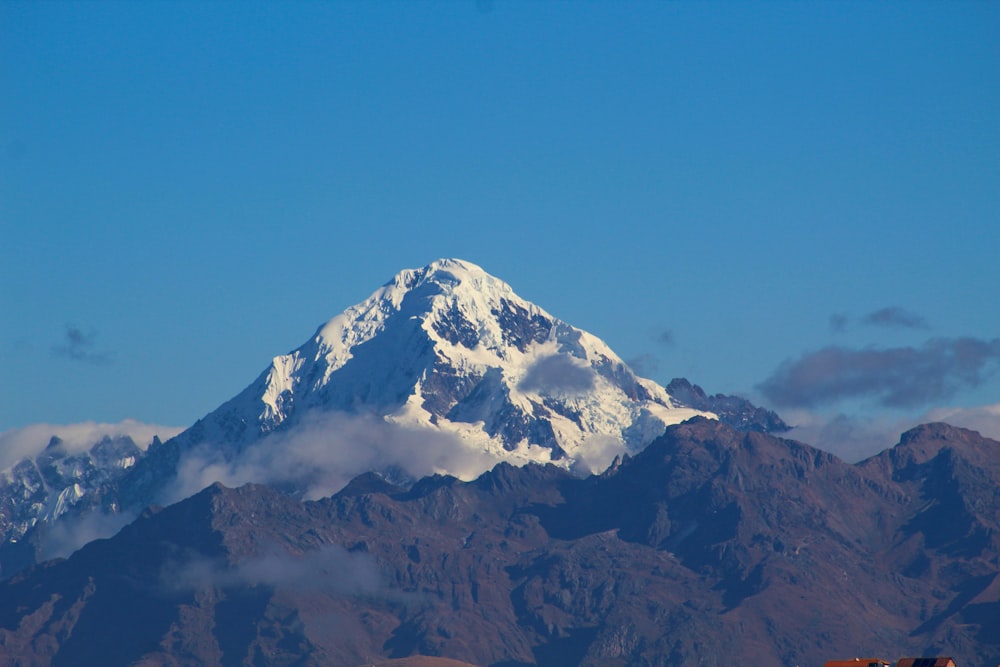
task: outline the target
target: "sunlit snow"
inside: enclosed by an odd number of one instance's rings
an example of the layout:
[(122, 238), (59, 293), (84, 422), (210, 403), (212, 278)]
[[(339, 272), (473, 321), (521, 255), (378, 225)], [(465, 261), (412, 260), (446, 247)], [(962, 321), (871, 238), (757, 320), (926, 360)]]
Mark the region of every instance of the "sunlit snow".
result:
[[(666, 426), (705, 413), (673, 405), (667, 392), (653, 381), (637, 377), (604, 342), (553, 317), (543, 309), (518, 297), (509, 285), (469, 262), (443, 258), (421, 269), (402, 271), (368, 298), (322, 325), (312, 339), (292, 353), (276, 357), (260, 382), (225, 407), (228, 423), (256, 423), (260, 433), (269, 432), (297, 414), (312, 408), (377, 413), (390, 422), (456, 434), (467, 446), (514, 463), (555, 460), (553, 443), (567, 454), (558, 464), (568, 466), (586, 454), (584, 445), (598, 436), (604, 451), (610, 437), (622, 452), (637, 450), (662, 433)], [(554, 442), (542, 443), (527, 436), (517, 441), (503, 438), (496, 424), (512, 411), (527, 423), (542, 419), (550, 426)], [(474, 413), (477, 418), (454, 418), (450, 411), (470, 396), (489, 373), (498, 380), (489, 405), (463, 405), (455, 412)], [(550, 376), (526, 386), (525, 379), (541, 368), (551, 368)]]

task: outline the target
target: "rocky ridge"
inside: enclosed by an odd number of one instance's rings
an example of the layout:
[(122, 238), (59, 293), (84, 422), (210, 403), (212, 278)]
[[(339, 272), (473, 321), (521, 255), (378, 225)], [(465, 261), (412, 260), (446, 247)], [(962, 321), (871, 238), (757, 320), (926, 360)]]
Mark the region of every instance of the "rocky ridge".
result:
[[(61, 438), (53, 436), (43, 451), (36, 456), (24, 458), (0, 474), (0, 537), (4, 542), (20, 540), (35, 524), (54, 521), (73, 509), (86, 495), (124, 475), (145, 453), (130, 436), (104, 436), (88, 448), (79, 451), (75, 448), (69, 448)], [(151, 446), (158, 447), (162, 444), (155, 436)]]
[(854, 465), (806, 445), (766, 434), (739, 432), (718, 421), (697, 419), (671, 427), (642, 452), (624, 457), (605, 473), (581, 479), (552, 464), (515, 467), (505, 463), (469, 482), (438, 474), (405, 489), (367, 473), (331, 497), (305, 503), (263, 486), (213, 487), (169, 508), (150, 510), (112, 539), (95, 541), (66, 560), (46, 563), (0, 585), (0, 645), (9, 659), (46, 666), (101, 656), (101, 664), (309, 665), (364, 664), (374, 657), (438, 656), (490, 667), (597, 665), (719, 665), (752, 661), (813, 666), (842, 655), (953, 655), (960, 665), (995, 664), (1000, 656), (1000, 531), (1000, 443), (939, 423), (908, 431), (894, 449)]

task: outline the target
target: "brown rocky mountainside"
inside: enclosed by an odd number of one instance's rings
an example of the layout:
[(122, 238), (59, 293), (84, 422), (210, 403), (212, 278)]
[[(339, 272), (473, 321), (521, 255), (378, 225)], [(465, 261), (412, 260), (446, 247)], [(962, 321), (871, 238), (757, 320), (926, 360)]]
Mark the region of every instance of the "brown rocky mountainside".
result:
[(819, 667), (827, 659), (856, 656), (953, 655), (962, 667), (998, 664), (1000, 646), (1000, 443), (940, 423), (911, 430), (892, 450), (854, 466), (801, 443), (698, 419), (674, 427), (634, 458), (624, 460), (601, 475), (580, 480), (555, 467), (501, 465), (469, 484), (447, 477), (425, 478), (410, 489), (395, 488), (370, 474), (357, 479), (333, 498), (302, 503), (263, 486), (212, 487), (172, 507), (150, 510), (114, 538), (91, 543), (66, 560), (46, 563), (0, 584), (0, 665), (358, 665), (413, 656), (438, 656), (485, 667), (600, 665), (718, 665), (751, 662)]

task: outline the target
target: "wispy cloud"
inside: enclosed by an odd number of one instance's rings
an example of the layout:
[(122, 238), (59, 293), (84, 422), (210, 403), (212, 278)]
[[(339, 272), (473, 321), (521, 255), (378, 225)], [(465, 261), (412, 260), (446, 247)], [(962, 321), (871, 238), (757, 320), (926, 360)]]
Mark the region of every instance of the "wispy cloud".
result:
[(575, 461), (572, 468), (573, 472), (582, 476), (601, 473), (608, 468), (616, 456), (622, 455), (625, 451), (621, 440), (610, 436), (598, 435), (593, 435), (582, 442), (579, 448), (575, 453)]
[(895, 306), (889, 306), (870, 313), (864, 317), (863, 322), (868, 325), (891, 328), (899, 328), (922, 329), (927, 328), (926, 320), (921, 316), (917, 314)]
[(830, 330), (835, 333), (841, 333), (847, 330), (849, 319), (847, 315), (840, 313), (835, 313), (830, 316), (829, 323)]
[(97, 365), (107, 365), (113, 362), (111, 353), (96, 350), (96, 332), (85, 332), (74, 325), (66, 325), (63, 339), (61, 343), (53, 347), (53, 354), (75, 361)]
[(65, 515), (51, 524), (44, 525), (40, 532), (40, 560), (47, 560), (59, 557), (67, 557), (80, 548), (94, 540), (111, 537), (137, 517), (134, 512), (124, 512), (112, 514), (98, 512)]
[(186, 453), (179, 462), (176, 481), (158, 501), (165, 504), (182, 499), (217, 481), (233, 488), (249, 482), (293, 486), (305, 490), (304, 497), (312, 499), (328, 496), (338, 491), (357, 475), (369, 471), (397, 470), (412, 478), (447, 472), (461, 478), (470, 479), (493, 467), (499, 461), (493, 455), (469, 446), (457, 437), (428, 428), (409, 427), (388, 422), (378, 417), (330, 412), (310, 415), (292, 429), (274, 433), (252, 444), (233, 458), (224, 459), (218, 449), (209, 443)]
[(916, 416), (894, 416), (890, 414), (866, 415), (837, 413), (829, 414), (809, 410), (793, 409), (784, 413), (783, 417), (790, 423), (795, 424), (793, 430), (781, 436), (808, 443), (819, 448), (832, 453), (849, 462), (855, 462), (876, 454), (898, 443), (902, 433), (920, 424), (932, 422), (945, 422), (952, 425), (977, 431), (985, 437), (1000, 440), (1000, 403), (966, 408), (936, 407)]
[(781, 416), (794, 427), (780, 437), (801, 441), (833, 454), (848, 462), (856, 462), (876, 454), (898, 442), (900, 434), (921, 422), (910, 418), (893, 418), (886, 414), (875, 416), (838, 413), (830, 415), (804, 410), (790, 410)]
[(162, 440), (166, 440), (180, 432), (181, 428), (140, 422), (133, 420), (125, 420), (119, 423), (108, 423), (86, 422), (65, 425), (59, 424), (38, 423), (0, 433), (0, 470), (4, 470), (26, 457), (35, 457), (43, 451), (53, 436), (60, 438), (66, 450), (73, 453), (86, 451), (105, 436), (112, 437), (129, 436), (140, 449), (144, 449), (151, 443), (154, 436), (158, 436)]
[[(924, 317), (916, 313), (897, 306), (889, 306), (870, 312), (861, 318), (861, 323), (868, 326), (899, 329), (925, 329), (929, 328)], [(833, 313), (829, 319), (829, 330), (834, 333), (843, 333), (849, 329), (851, 322), (851, 317), (844, 313)]]
[[(641, 377), (651, 377), (661, 368), (661, 358), (652, 352), (644, 352), (625, 360), (626, 364)], [(661, 348), (672, 348), (676, 343), (675, 335), (672, 329), (666, 328), (662, 328), (651, 331), (649, 335), (652, 342)]]
[(977, 431), (984, 436), (996, 440), (1000, 440), (1000, 403), (966, 408), (941, 407), (930, 410), (923, 416), (922, 421), (926, 422), (941, 421), (957, 426)]
[(168, 561), (161, 573), (161, 586), (168, 590), (198, 590), (215, 587), (264, 585), (283, 590), (298, 592), (320, 592), (335, 596), (377, 595), (385, 589), (382, 578), (373, 558), (369, 554), (349, 552), (337, 545), (324, 545), (318, 549), (299, 554), (276, 550), (253, 557), (232, 566), (220, 558), (210, 558), (197, 554), (190, 554), (187, 558)]
[(961, 389), (975, 387), (996, 371), (1000, 356), (1000, 338), (989, 340), (964, 337), (931, 339), (919, 347), (875, 348), (856, 349), (832, 346), (805, 354), (798, 359), (785, 361), (758, 388), (764, 396), (776, 406), (809, 408), (854, 398), (872, 398), (882, 407), (907, 408), (927, 406), (948, 398)]
[(675, 345), (675, 334), (671, 329), (665, 328), (655, 332), (653, 337), (655, 341), (661, 345), (669, 347)]
[(648, 353), (643, 353), (624, 361), (635, 373), (641, 377), (649, 377), (657, 372), (660, 367), (660, 362), (659, 358), (652, 354)]
[(581, 365), (568, 355), (558, 354), (541, 358), (530, 367), (519, 384), (519, 390), (532, 391), (549, 393), (554, 392), (573, 394), (585, 393), (593, 389), (595, 384), (594, 372), (591, 368)]

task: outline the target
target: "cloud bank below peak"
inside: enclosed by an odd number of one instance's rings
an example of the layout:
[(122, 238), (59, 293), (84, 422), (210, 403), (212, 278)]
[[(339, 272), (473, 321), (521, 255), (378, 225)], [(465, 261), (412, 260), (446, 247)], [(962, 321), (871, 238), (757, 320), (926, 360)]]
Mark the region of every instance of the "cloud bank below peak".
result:
[(247, 483), (260, 483), (300, 489), (306, 499), (321, 498), (337, 492), (356, 476), (369, 471), (389, 471), (409, 480), (446, 472), (463, 479), (472, 479), (497, 464), (499, 459), (484, 451), (471, 448), (456, 436), (427, 429), (403, 426), (369, 415), (359, 415), (333, 411), (316, 413), (306, 416), (291, 430), (275, 432), (253, 443), (233, 458), (227, 459), (219, 448), (208, 443), (185, 452), (178, 464), (176, 478), (157, 501), (168, 504), (185, 498), (216, 482), (235, 488)]
[(1000, 403), (963, 408), (951, 407), (935, 407), (916, 415), (892, 415), (884, 413), (875, 415), (835, 413), (831, 415), (809, 410), (791, 409), (783, 415), (796, 426), (783, 436), (804, 442), (834, 454), (848, 462), (855, 462), (876, 454), (898, 443), (902, 433), (921, 424), (939, 422), (979, 432), (982, 436), (1000, 441)]
[(126, 436), (130, 437), (140, 449), (146, 449), (155, 436), (165, 441), (185, 429), (178, 427), (146, 423), (131, 419), (127, 419), (117, 423), (102, 423), (90, 421), (71, 424), (38, 423), (11, 430), (0, 432), (0, 470), (4, 470), (27, 457), (33, 458), (42, 452), (54, 436), (63, 441), (63, 447), (70, 452), (76, 453), (86, 451), (104, 437), (116, 438)]

